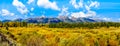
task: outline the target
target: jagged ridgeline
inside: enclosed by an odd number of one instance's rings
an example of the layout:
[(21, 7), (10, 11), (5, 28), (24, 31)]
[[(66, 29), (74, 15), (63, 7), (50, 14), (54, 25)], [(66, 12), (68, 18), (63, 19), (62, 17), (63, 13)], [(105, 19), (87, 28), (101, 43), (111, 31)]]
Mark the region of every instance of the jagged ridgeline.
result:
[(82, 18), (84, 17), (80, 18), (78, 18), (70, 17), (72, 18), (68, 17), (60, 17), (56, 18), (54, 17), (52, 18), (48, 17), (39, 17), (35, 18), (31, 18), (23, 19), (19, 18), (14, 20), (4, 20), (1, 22), (8, 22), (12, 21), (23, 22), (24, 21), (30, 23), (53, 23), (66, 22), (70, 23), (79, 22), (104, 22), (104, 20), (97, 19), (87, 18)]

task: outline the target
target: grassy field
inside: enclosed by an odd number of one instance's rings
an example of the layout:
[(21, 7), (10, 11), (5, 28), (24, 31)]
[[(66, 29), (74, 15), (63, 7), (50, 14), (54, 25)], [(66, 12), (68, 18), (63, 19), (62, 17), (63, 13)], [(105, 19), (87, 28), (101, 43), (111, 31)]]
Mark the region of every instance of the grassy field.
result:
[[(5, 27), (1, 27), (3, 28), (0, 28), (0, 31), (6, 36), (7, 36), (8, 39), (12, 39), (10, 40), (17, 45), (15, 46), (119, 46), (120, 44), (120, 28), (112, 28), (114, 27), (108, 28), (106, 28), (102, 27), (104, 28), (94, 29), (90, 29), (74, 28), (55, 28), (39, 27), (9, 27), (8, 31), (7, 29), (6, 31)], [(4, 44), (0, 43), (1, 45), (5, 46)]]

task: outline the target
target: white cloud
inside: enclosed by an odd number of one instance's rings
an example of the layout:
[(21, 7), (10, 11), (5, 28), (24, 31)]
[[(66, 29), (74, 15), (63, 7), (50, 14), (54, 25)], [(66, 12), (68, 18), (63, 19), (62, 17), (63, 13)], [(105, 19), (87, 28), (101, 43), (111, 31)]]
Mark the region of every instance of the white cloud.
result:
[(23, 3), (18, 1), (19, 0), (14, 0), (12, 4), (14, 5), (21, 14), (25, 14), (28, 13), (28, 10)]
[(120, 18), (117, 20), (120, 21)]
[(77, 4), (76, 0), (71, 0), (69, 3), (73, 5), (76, 9), (84, 7), (83, 6), (83, 0), (80, 0)]
[[(79, 17), (93, 17), (93, 16), (96, 16), (96, 12), (91, 10), (91, 8), (98, 8), (99, 5), (99, 2), (96, 1), (88, 1), (87, 3), (84, 3), (83, 0), (81, 0), (78, 2), (76, 0), (72, 0), (70, 2), (76, 9), (80, 9), (80, 8), (83, 9), (83, 11), (79, 11), (79, 12), (73, 12), (73, 13), (71, 13), (71, 15), (72, 17), (79, 18)], [(85, 11), (84, 13), (83, 11)], [(87, 12), (85, 13), (85, 12)]]
[(4, 16), (14, 16), (14, 13), (12, 13), (5, 9), (2, 9), (0, 12), (1, 15)]
[(90, 7), (86, 5), (85, 6), (86, 10), (89, 11), (90, 9)]
[(34, 15), (34, 13), (30, 13), (30, 15)]
[(81, 11), (82, 12), (76, 12), (71, 14), (72, 17), (76, 18), (85, 17), (89, 17), (97, 15), (96, 14), (96, 12), (92, 11), (87, 11), (89, 12), (85, 13)]
[(103, 20), (107, 21), (111, 21), (111, 18), (103, 18)]
[(35, 9), (33, 7), (29, 10), (33, 11)]
[(85, 14), (86, 13), (80, 12), (75, 12), (77, 13), (72, 13), (71, 16), (75, 18), (86, 17)]
[(89, 7), (93, 7), (97, 8), (100, 4), (99, 2), (95, 1), (93, 1), (95, 2), (91, 1), (91, 5), (90, 3)]
[(0, 13), (1, 15), (1, 10)]
[(99, 8), (97, 7), (101, 4), (100, 3), (96, 1), (92, 2), (94, 1), (90, 1), (90, 4), (88, 5), (85, 4), (86, 11), (87, 9), (89, 11), (92, 7), (95, 8)]
[(120, 19), (120, 18), (118, 19), (119, 21)]
[(59, 9), (56, 3), (57, 2), (51, 2), (48, 0), (38, 0), (37, 3), (38, 6), (40, 7), (49, 8), (55, 10), (60, 10), (60, 7)]
[(30, 4), (35, 1), (33, 0), (28, 0), (28, 2), (26, 3)]
[(68, 2), (74, 6), (74, 8), (79, 9), (80, 8), (84, 8), (82, 9), (86, 8), (86, 10), (90, 10), (92, 8), (90, 7), (99, 8), (97, 7), (101, 4), (99, 2), (95, 1), (88, 1), (88, 3), (84, 3), (83, 0), (80, 0), (78, 3), (77, 0), (70, 0), (70, 2)]
[(60, 17), (62, 15), (63, 16), (67, 16), (71, 13), (68, 12), (68, 8), (64, 7), (63, 6), (61, 13), (59, 13)]
[(95, 16), (96, 14), (96, 12), (92, 11), (88, 11), (86, 14), (86, 16)]

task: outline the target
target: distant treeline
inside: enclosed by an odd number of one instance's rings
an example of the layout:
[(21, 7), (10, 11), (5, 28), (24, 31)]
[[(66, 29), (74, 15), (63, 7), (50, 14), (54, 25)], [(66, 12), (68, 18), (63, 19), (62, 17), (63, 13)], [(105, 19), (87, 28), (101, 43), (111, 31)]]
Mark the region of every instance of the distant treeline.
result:
[(7, 22), (1, 22), (0, 20), (0, 27), (25, 27), (29, 24), (26, 22), (19, 22), (15, 21)]
[(105, 28), (114, 27), (120, 27), (120, 23), (116, 22), (92, 22), (80, 23), (67, 23), (61, 22), (59, 23), (53, 23), (49, 24), (49, 27), (52, 28), (94, 28), (107, 27)]
[(13, 21), (9, 22), (3, 22), (5, 23), (1, 22), (0, 23), (0, 27), (31, 27), (36, 26), (40, 27), (45, 26), (51, 28), (94, 28), (107, 27), (105, 28), (114, 27), (120, 27), (120, 23), (118, 22), (83, 22), (79, 23), (81, 22), (77, 23), (67, 23), (63, 22), (57, 23), (46, 23), (48, 24), (42, 23), (34, 23), (20, 22)]

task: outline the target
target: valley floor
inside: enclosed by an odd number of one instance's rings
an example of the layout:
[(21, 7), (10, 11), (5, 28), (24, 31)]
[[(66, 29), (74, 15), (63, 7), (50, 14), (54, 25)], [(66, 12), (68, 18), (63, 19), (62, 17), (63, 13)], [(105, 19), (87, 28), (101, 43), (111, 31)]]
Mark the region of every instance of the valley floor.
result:
[[(55, 28), (39, 27), (8, 27), (8, 29), (4, 28), (6, 27), (1, 27), (3, 28), (0, 28), (0, 32), (5, 35), (7, 39), (8, 39), (14, 43), (15, 43), (16, 46), (119, 46), (120, 44), (120, 28), (113, 28), (115, 27), (107, 28), (102, 27), (104, 28), (94, 29), (90, 29), (74, 28)], [(4, 46), (5, 45), (4, 42), (3, 43), (1, 39), (0, 41), (0, 45)]]

